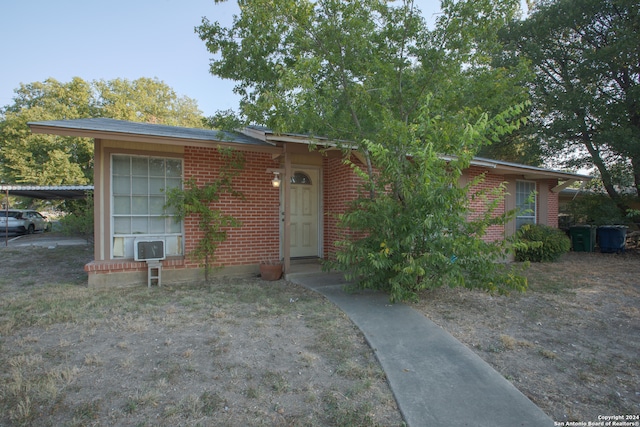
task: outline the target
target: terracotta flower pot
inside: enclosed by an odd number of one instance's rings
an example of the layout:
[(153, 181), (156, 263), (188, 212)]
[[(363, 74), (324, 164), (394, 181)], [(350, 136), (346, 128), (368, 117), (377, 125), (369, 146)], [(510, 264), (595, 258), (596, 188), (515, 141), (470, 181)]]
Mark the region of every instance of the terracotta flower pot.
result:
[(260, 264), (260, 272), (262, 280), (272, 281), (279, 280), (282, 275), (282, 264)]

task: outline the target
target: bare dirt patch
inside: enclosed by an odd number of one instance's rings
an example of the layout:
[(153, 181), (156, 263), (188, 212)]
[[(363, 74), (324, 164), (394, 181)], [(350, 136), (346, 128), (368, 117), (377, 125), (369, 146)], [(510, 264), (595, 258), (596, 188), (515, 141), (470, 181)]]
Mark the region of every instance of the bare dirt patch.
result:
[(82, 267), (92, 256), (85, 247), (53, 248), (0, 248), (0, 425), (67, 426), (152, 426), (203, 425), (253, 426), (402, 425), (402, 420), (382, 371), (361, 334), (338, 309), (318, 294), (283, 281), (265, 282), (255, 278), (223, 278), (211, 284), (95, 290), (86, 288)]
[[(383, 373), (361, 334), (337, 308), (315, 293), (283, 281), (268, 284), (255, 278), (217, 280), (214, 284), (101, 290), (87, 289), (83, 266), (93, 255), (84, 247), (0, 248), (0, 425), (68, 426), (103, 425), (167, 426), (180, 425), (314, 426), (402, 426), (402, 420)], [(534, 264), (527, 271), (530, 287), (527, 293), (498, 296), (462, 289), (440, 289), (423, 293), (418, 309), (481, 356), (556, 421), (595, 421), (599, 415), (640, 414), (640, 255), (635, 252), (623, 254), (569, 253), (558, 263)]]
[(532, 264), (526, 273), (530, 289), (525, 293), (506, 296), (494, 296), (481, 292), (462, 289), (441, 289), (425, 292), (421, 295), (422, 302), (414, 306), (478, 354), (556, 421), (598, 421), (598, 415), (640, 414), (640, 256), (636, 251), (623, 254), (569, 253), (556, 263)]

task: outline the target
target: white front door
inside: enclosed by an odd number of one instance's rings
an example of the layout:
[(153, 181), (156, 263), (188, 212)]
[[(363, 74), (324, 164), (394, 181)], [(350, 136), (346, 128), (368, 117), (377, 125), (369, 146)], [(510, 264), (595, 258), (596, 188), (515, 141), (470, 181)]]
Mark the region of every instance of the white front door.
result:
[(290, 257), (308, 257), (319, 256), (319, 170), (313, 169), (298, 168), (294, 167), (290, 188), (291, 209), (290, 216)]

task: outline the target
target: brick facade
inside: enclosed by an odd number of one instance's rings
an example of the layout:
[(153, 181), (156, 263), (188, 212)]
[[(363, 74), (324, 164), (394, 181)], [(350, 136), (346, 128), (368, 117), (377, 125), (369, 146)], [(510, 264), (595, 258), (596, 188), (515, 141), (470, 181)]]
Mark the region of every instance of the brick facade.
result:
[(342, 157), (328, 157), (323, 159), (324, 177), (324, 195), (323, 193), (325, 211), (324, 218), (324, 258), (331, 258), (336, 251), (335, 242), (341, 239), (340, 231), (338, 227), (338, 216), (346, 211), (349, 201), (354, 200), (358, 195), (359, 186), (361, 182), (360, 178), (356, 176), (348, 165), (344, 164)]
[[(245, 167), (233, 182), (234, 188), (245, 196), (242, 200), (226, 194), (212, 206), (238, 219), (243, 226), (228, 229), (227, 240), (221, 243), (217, 250), (214, 265), (228, 268), (254, 266), (265, 260), (280, 259), (280, 226), (281, 222), (280, 191), (272, 186), (271, 181), (273, 177), (267, 170), (282, 167), (279, 159), (271, 154), (245, 151)], [(349, 202), (359, 196), (361, 180), (343, 160), (339, 154), (322, 157), (322, 211), (319, 219), (323, 233), (321, 237), (324, 258), (332, 258), (336, 251), (335, 242), (341, 239), (342, 230), (338, 228), (338, 216), (346, 211)], [(217, 178), (224, 161), (216, 148), (185, 146), (183, 154), (185, 181), (194, 178), (199, 187)], [(134, 273), (132, 284), (147, 273), (147, 265), (143, 262), (107, 260), (88, 263), (85, 268), (95, 283), (113, 283), (105, 279), (96, 280), (95, 275)], [(506, 176), (478, 167), (472, 167), (465, 172), (463, 182), (469, 182), (478, 176), (484, 174), (484, 180), (470, 189), (472, 194), (481, 190), (491, 190), (506, 181)], [(548, 204), (544, 218), (538, 218), (539, 222), (557, 226), (558, 204), (558, 195), (549, 190), (557, 184), (557, 180), (542, 180), (537, 183), (538, 192), (545, 191)], [(198, 228), (198, 219), (194, 216), (184, 220), (184, 247), (186, 255), (195, 248), (203, 233)], [(187, 256), (183, 258), (168, 259), (163, 261), (163, 268), (166, 273), (184, 277), (186, 270), (197, 271), (198, 264)], [(491, 226), (483, 237), (487, 242), (505, 238), (505, 226)], [(478, 198), (470, 201), (471, 218), (478, 217), (486, 207), (486, 202)], [(505, 213), (505, 198), (501, 197), (494, 215)]]
[[(267, 173), (267, 169), (280, 167), (278, 162), (271, 159), (271, 155), (248, 152), (244, 152), (245, 166), (240, 175), (233, 180), (234, 189), (243, 193), (244, 199), (236, 198), (226, 194), (211, 208), (217, 208), (239, 220), (243, 226), (228, 229), (227, 240), (221, 243), (216, 252), (216, 261), (213, 266), (229, 266), (251, 264), (257, 264), (261, 261), (279, 259), (279, 226), (280, 220), (279, 191), (271, 186), (272, 174)], [(195, 177), (198, 186), (202, 186), (217, 178), (222, 166), (222, 159), (215, 148), (186, 147), (184, 155), (185, 180)], [(185, 253), (190, 253), (196, 246), (203, 233), (198, 228), (198, 217), (185, 218)], [(188, 267), (197, 267), (188, 257), (185, 263)]]
[[(232, 215), (242, 223), (241, 227), (228, 229), (228, 239), (221, 243), (216, 252), (216, 260), (213, 264), (214, 267), (222, 266), (229, 267), (256, 264), (263, 260), (279, 259), (279, 191), (271, 186), (272, 174), (267, 173), (267, 168), (279, 168), (279, 162), (272, 159), (271, 154), (244, 152), (245, 166), (240, 175), (233, 180), (234, 189), (244, 194), (244, 200), (224, 194), (218, 203), (212, 204), (212, 208), (222, 209), (224, 213)], [(199, 186), (205, 185), (217, 177), (222, 166), (222, 159), (216, 148), (208, 147), (185, 147), (183, 158), (185, 181), (194, 178)], [(91, 277), (97, 275), (117, 275), (121, 273), (147, 274), (147, 263), (130, 260), (93, 261), (85, 266), (85, 271), (90, 275), (89, 283), (111, 282), (106, 278)], [(184, 248), (187, 255), (194, 249), (202, 234), (198, 227), (198, 218), (193, 216), (184, 219)], [(198, 268), (198, 263), (188, 257), (167, 259), (162, 262), (164, 272)], [(118, 279), (117, 282), (122, 283), (124, 279)]]
[[(500, 186), (505, 180), (505, 176), (495, 174), (478, 167), (471, 167), (465, 173), (465, 177), (468, 183), (484, 174), (484, 179), (476, 185), (470, 188), (470, 195), (483, 191), (488, 192), (486, 201), (479, 197), (474, 199), (473, 196), (470, 201), (470, 208), (473, 213), (469, 215), (469, 219), (475, 219), (480, 217), (482, 212), (486, 210), (487, 203), (496, 199), (496, 197), (489, 194), (490, 191)], [(503, 225), (493, 225), (488, 228), (484, 236), (482, 236), (483, 240), (491, 242), (505, 238), (505, 229)], [(505, 213), (505, 201), (503, 196), (494, 210), (494, 217), (501, 215)]]
[(546, 220), (546, 224), (554, 228), (558, 228), (559, 202), (559, 193), (551, 191), (552, 189), (558, 185), (558, 180), (549, 180), (543, 181), (540, 185), (542, 191), (547, 191), (548, 197), (547, 204), (548, 208), (548, 212)]

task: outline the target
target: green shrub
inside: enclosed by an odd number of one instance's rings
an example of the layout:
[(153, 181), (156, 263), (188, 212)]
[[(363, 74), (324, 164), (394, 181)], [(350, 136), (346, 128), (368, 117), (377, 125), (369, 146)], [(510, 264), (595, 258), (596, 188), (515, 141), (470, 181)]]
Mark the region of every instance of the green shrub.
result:
[[(506, 248), (503, 240), (488, 242), (482, 239), (489, 227), (506, 223), (515, 212), (499, 212), (505, 191), (505, 184), (479, 190), (485, 177), (481, 175), (460, 186), (460, 178), (486, 135), (503, 126), (504, 117), (493, 120), (486, 118), (470, 125), (465, 116), (445, 117), (430, 111), (426, 105), (421, 112), (418, 125), (408, 127), (403, 123), (391, 123), (387, 136), (377, 135), (378, 141), (363, 141), (365, 156), (375, 168), (375, 172), (366, 170), (363, 163), (344, 160), (362, 179), (361, 196), (350, 204), (347, 211), (337, 217), (342, 234), (335, 244), (336, 251), (333, 259), (325, 264), (326, 269), (342, 271), (357, 288), (381, 290), (388, 293), (392, 302), (418, 300), (423, 290), (444, 286), (474, 288), (500, 293), (526, 290), (526, 278), (520, 275), (517, 267), (500, 264)], [(440, 153), (456, 154), (455, 158), (443, 159)], [(473, 203), (485, 206), (481, 212), (472, 208)], [(394, 140), (392, 145), (382, 142)]]
[(68, 211), (67, 215), (61, 218), (59, 222), (62, 234), (73, 236), (81, 236), (89, 241), (93, 238), (94, 228), (94, 213), (93, 194), (88, 192), (85, 199), (69, 201), (65, 204)]
[(515, 253), (516, 261), (546, 262), (557, 260), (562, 254), (566, 253), (570, 250), (571, 244), (570, 240), (563, 231), (545, 225), (533, 224), (528, 224), (521, 227), (517, 234), (517, 238), (515, 246)]

